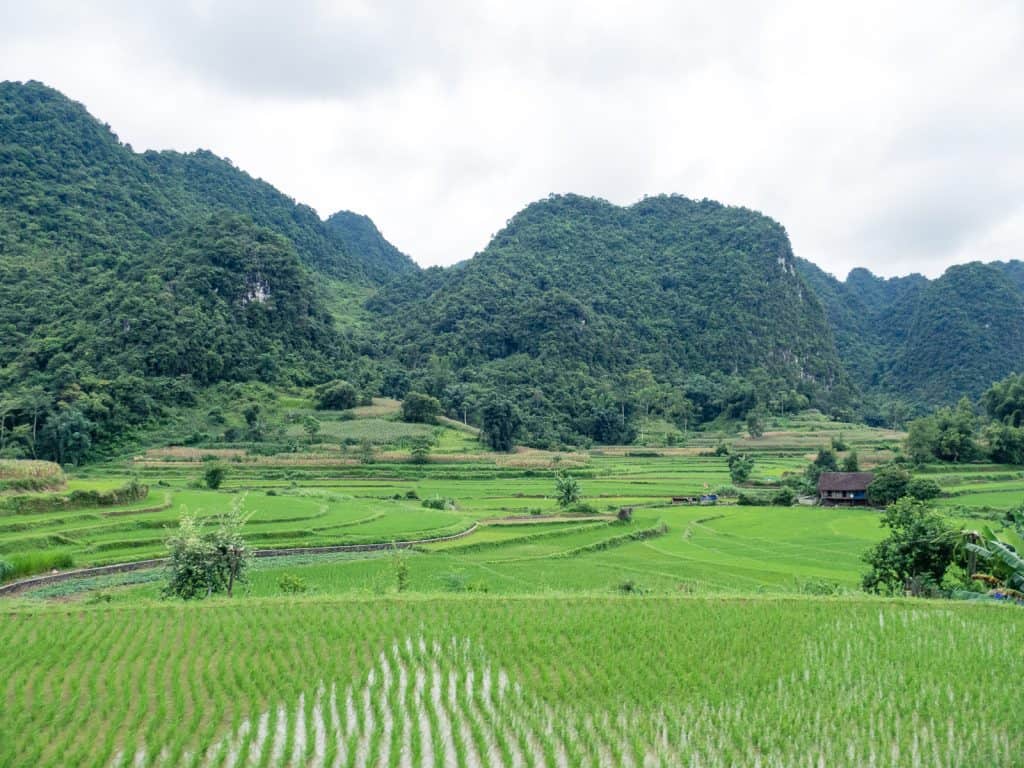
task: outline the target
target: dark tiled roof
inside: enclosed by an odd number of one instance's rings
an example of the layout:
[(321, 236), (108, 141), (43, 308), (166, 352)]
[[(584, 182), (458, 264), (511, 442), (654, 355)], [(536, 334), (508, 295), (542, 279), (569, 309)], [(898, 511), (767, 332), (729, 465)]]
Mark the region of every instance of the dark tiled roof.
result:
[(875, 478), (872, 472), (826, 472), (820, 475), (818, 486), (818, 491), (864, 491)]

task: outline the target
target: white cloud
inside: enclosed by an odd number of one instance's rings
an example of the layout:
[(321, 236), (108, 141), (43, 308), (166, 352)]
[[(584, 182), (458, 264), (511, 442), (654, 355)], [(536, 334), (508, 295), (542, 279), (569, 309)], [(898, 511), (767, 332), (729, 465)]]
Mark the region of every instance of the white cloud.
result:
[(450, 263), (469, 257), (522, 206), (553, 191), (595, 194), (625, 205), (648, 193), (675, 192), (756, 208), (784, 223), (798, 253), (841, 275), (858, 264), (885, 275), (919, 271), (935, 275), (951, 262), (1019, 256), (1024, 187), (1024, 9), (1014, 0), (969, 4), (935, 2), (838, 4), (802, 1), (767, 3), (589, 2), (306, 2), (13, 3), (0, 10), (0, 79), (41, 79), (80, 101), (136, 148), (209, 148), (327, 215), (342, 207), (370, 214), (389, 238), (424, 264)]

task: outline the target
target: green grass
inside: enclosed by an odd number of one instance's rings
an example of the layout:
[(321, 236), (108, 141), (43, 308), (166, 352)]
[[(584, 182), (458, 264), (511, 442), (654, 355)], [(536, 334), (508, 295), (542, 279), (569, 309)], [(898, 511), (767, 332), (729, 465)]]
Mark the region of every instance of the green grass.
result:
[(848, 599), (537, 598), (452, 597), (421, 599), (342, 600), (318, 598), (80, 608), (5, 608), (0, 625), (0, 764), (12, 766), (129, 765), (284, 764), (322, 765), (515, 764), (520, 757), (550, 765), (750, 765), (755, 753), (763, 765), (905, 765), (982, 766), (1015, 764), (1024, 745), (1015, 694), (1022, 672), (1019, 611), (1006, 607)]

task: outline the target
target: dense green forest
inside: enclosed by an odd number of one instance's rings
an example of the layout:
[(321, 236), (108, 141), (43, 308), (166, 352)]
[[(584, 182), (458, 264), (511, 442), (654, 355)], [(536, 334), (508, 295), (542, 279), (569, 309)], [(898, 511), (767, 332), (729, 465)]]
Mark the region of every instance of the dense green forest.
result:
[(172, 409), (202, 408), (207, 388), (234, 381), (305, 387), (343, 380), (352, 383), (360, 399), (421, 393), (436, 398), (449, 416), (475, 424), (504, 447), (512, 440), (543, 446), (631, 442), (646, 417), (663, 418), (684, 430), (715, 420), (745, 420), (812, 407), (833, 415), (897, 425), (934, 407), (980, 396), (992, 382), (1019, 368), (1024, 348), (1024, 263), (955, 266), (934, 281), (918, 275), (886, 280), (857, 268), (842, 282), (793, 254), (784, 227), (755, 211), (676, 196), (658, 196), (624, 207), (576, 195), (552, 196), (525, 207), (477, 256), (450, 269), (422, 269), (386, 240), (368, 217), (343, 210), (323, 221), (315, 212), (208, 151), (137, 153), (77, 103), (41, 83), (0, 83), (0, 455), (28, 455), (76, 462), (110, 451), (134, 429), (162, 421)]
[(994, 381), (1021, 367), (1024, 356), (1024, 263), (1017, 261), (987, 264), (975, 263), (954, 266), (932, 281), (918, 274), (885, 280), (863, 269), (854, 269), (843, 283), (807, 261), (799, 260), (799, 272), (825, 304), (844, 366), (866, 397), (863, 412), (879, 422), (889, 420), (882, 413), (900, 402), (899, 414), (915, 413), (938, 403), (953, 403), (964, 395), (977, 398)]
[(854, 393), (842, 371), (822, 306), (797, 275), (787, 235), (779, 224), (753, 211), (675, 196), (650, 198), (625, 209), (594, 198), (553, 196), (519, 212), (480, 255), (456, 269), (428, 271), (389, 283), (369, 304), (382, 317), (385, 353), (407, 371), (409, 386), (438, 397), (453, 416), (480, 408), (488, 392), (498, 389), (518, 403), (526, 438), (541, 444), (583, 441), (616, 442), (630, 439), (629, 414), (655, 410), (678, 420), (707, 421), (721, 416), (742, 417), (759, 405), (775, 412), (812, 405), (827, 410), (851, 407)]

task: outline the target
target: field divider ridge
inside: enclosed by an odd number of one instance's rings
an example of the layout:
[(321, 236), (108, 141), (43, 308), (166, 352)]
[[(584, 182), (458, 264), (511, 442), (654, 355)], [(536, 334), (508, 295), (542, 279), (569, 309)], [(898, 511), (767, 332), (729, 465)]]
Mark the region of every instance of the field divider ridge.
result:
[[(154, 558), (151, 559), (84, 568), (32, 577), (15, 581), (0, 586), (0, 597), (12, 596), (39, 586), (43, 586), (81, 578), (129, 572), (165, 566), (169, 558)], [(328, 554), (350, 552), (363, 552), (384, 551), (392, 549), (408, 549), (423, 545), (454, 540), (468, 536), (477, 530), (479, 524), (475, 522), (463, 531), (445, 536), (421, 539), (361, 544), (258, 549), (253, 552), (256, 558), (269, 558), (281, 556), (307, 554)]]

